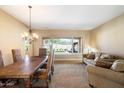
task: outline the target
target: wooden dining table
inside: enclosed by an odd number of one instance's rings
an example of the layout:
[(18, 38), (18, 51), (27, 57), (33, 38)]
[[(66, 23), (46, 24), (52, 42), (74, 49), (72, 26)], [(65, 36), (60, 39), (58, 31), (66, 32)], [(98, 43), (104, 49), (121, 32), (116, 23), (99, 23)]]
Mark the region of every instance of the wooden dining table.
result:
[(0, 68), (0, 79), (23, 79), (24, 81), (24, 86), (29, 88), (29, 86), (30, 88), (32, 84), (31, 83), (33, 75), (36, 71), (37, 69), (41, 67), (45, 62), (46, 64), (46, 62), (48, 58), (48, 56), (38, 57), (33, 57), (25, 56), (23, 60), (22, 61), (11, 64), (2, 68)]

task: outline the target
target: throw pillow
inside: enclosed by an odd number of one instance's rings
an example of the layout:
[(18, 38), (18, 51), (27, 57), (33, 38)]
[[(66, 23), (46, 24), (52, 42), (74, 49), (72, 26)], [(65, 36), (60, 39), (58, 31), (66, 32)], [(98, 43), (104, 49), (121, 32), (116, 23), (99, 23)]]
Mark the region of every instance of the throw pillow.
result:
[(112, 62), (102, 61), (97, 61), (95, 65), (96, 66), (102, 67), (105, 68), (110, 69), (111, 65), (112, 67)]
[(110, 59), (111, 56), (108, 54), (103, 53), (100, 57), (102, 59)]
[(94, 62), (97, 63), (95, 62), (100, 61), (100, 56), (103, 54), (101, 52), (97, 52), (96, 51), (95, 56)]
[(101, 58), (97, 57), (93, 60), (96, 62), (100, 60), (100, 59)]
[(83, 54), (83, 57), (86, 58), (87, 58), (88, 54)]
[(90, 59), (95, 59), (95, 54), (93, 53), (91, 53), (87, 55), (87, 58)]
[(117, 71), (124, 71), (124, 60), (116, 60), (111, 67), (112, 70)]
[(96, 52), (95, 54), (95, 58), (97, 58), (98, 57), (99, 59), (102, 54), (101, 52)]

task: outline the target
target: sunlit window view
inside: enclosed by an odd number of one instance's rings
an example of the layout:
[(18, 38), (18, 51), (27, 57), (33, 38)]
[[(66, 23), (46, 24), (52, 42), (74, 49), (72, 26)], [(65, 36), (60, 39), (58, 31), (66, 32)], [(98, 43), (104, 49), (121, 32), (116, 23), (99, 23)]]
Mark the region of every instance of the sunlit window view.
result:
[(48, 49), (51, 44), (55, 50), (55, 53), (79, 53), (79, 44), (80, 46), (79, 42), (80, 44), (79, 39), (65, 38), (60, 38), (50, 39), (46, 38), (48, 39), (43, 39), (43, 45), (47, 47)]

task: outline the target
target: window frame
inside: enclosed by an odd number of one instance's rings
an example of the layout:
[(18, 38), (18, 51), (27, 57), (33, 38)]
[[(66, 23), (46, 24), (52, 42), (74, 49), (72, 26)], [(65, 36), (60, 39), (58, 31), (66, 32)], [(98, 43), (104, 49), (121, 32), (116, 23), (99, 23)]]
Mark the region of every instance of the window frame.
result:
[[(74, 39), (78, 39), (79, 40), (79, 43), (78, 46), (80, 46), (78, 47), (78, 52), (76, 53), (73, 52), (73, 50), (72, 50), (72, 53), (69, 53), (69, 54), (77, 54), (77, 53), (81, 53), (81, 37), (55, 37), (53, 38), (53, 37), (51, 38), (51, 37), (44, 37), (42, 38), (42, 44), (44, 46), (44, 41), (45, 39), (50, 39), (51, 40), (51, 39), (71, 39), (72, 42), (72, 47), (73, 47), (73, 42), (74, 42)], [(64, 54), (63, 52), (62, 54)], [(73, 49), (73, 48), (72, 48)], [(57, 54), (57, 53), (56, 54)]]

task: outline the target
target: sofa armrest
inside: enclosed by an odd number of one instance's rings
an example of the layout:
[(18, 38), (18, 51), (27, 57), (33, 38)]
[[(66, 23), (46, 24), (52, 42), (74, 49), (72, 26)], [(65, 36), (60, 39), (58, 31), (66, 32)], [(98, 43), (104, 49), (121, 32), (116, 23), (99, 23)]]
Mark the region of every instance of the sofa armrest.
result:
[(96, 74), (96, 75), (101, 77), (104, 78), (108, 79), (112, 81), (120, 83), (124, 85), (124, 73), (122, 72), (118, 72), (108, 69), (96, 66), (90, 65), (88, 65), (87, 68), (88, 74)]

